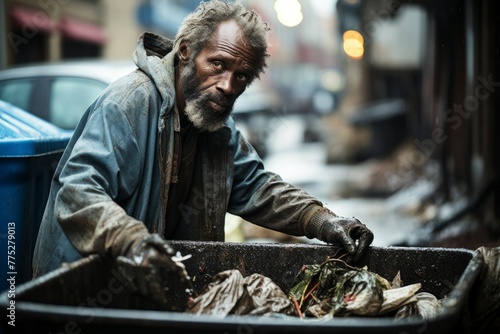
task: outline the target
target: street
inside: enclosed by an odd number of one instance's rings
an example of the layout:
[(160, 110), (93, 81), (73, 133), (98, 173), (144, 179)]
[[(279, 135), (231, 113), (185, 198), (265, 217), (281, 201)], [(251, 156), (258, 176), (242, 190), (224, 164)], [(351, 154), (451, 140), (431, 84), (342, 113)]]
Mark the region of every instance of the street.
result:
[(303, 189), (324, 202), (327, 207), (340, 216), (355, 217), (368, 226), (374, 233), (375, 237), (373, 245), (380, 246), (388, 246), (396, 244), (406, 238), (419, 224), (416, 218), (404, 214), (396, 209), (394, 200), (379, 198), (341, 197), (340, 190), (345, 190), (345, 185), (363, 181), (370, 171), (370, 162), (355, 165), (333, 164), (325, 164), (325, 146), (321, 142), (304, 143), (303, 138), (305, 123), (302, 116), (293, 116), (285, 116), (274, 121), (270, 137), (268, 138), (269, 148), (269, 154), (264, 160), (266, 168), (280, 174), (283, 179)]

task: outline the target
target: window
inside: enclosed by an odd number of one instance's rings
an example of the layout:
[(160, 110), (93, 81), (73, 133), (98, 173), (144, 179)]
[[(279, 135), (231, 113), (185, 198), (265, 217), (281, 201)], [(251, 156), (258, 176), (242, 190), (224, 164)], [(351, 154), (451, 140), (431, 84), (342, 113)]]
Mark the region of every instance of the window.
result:
[(33, 89), (34, 81), (33, 79), (13, 79), (0, 82), (0, 100), (2, 100), (12, 104), (25, 110), (29, 110), (30, 104), (31, 94)]
[(50, 122), (64, 129), (74, 129), (78, 123), (81, 117), (88, 107), (105, 88), (107, 84), (95, 80), (76, 78), (58, 78), (53, 81), (50, 97), (50, 103), (49, 118)]
[(62, 59), (73, 59), (94, 58), (98, 58), (102, 56), (102, 46), (98, 44), (77, 40), (65, 38), (62, 42), (61, 49), (61, 53)]
[(385, 21), (381, 20), (380, 23), (374, 24), (375, 28), (371, 35), (372, 60), (375, 67), (384, 68), (412, 68), (416, 69), (420, 68), (422, 60), (426, 21), (426, 14), (423, 7), (414, 5), (402, 5), (398, 10), (398, 15), (393, 19)]

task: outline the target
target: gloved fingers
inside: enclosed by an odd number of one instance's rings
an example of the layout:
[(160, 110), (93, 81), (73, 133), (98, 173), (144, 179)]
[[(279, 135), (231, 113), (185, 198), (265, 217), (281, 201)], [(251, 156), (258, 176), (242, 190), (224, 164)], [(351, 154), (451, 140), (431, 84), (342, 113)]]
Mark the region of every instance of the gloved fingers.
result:
[(157, 234), (146, 234), (127, 252), (126, 256), (119, 256), (117, 259), (118, 269), (126, 275), (129, 288), (161, 307), (172, 307), (171, 299), (180, 306), (187, 302), (189, 296), (194, 289), (183, 264), (176, 261), (173, 257), (175, 253), (165, 240)]
[(142, 276), (143, 281), (141, 282), (144, 286), (141, 286), (143, 295), (152, 298), (157, 304), (162, 305), (167, 303), (167, 299), (165, 294), (164, 287), (166, 285), (162, 277), (156, 268), (147, 268), (145, 275)]
[(118, 267), (121, 273), (132, 290), (144, 295), (148, 293), (147, 283), (147, 279), (145, 279), (144, 267), (139, 266), (137, 263), (123, 256), (119, 256), (117, 259)]
[(148, 245), (146, 247), (141, 250), (139, 258), (142, 260), (138, 264), (145, 267), (153, 267), (159, 263), (158, 259), (161, 253), (154, 246)]
[(337, 217), (332, 218), (328, 223), (325, 224), (323, 229), (321, 230), (322, 234), (326, 241), (334, 243), (340, 243), (345, 249), (349, 255), (347, 258), (347, 262), (354, 261), (358, 261), (364, 254), (373, 240), (373, 233), (363, 224), (356, 218)]
[(145, 268), (137, 267), (137, 277), (136, 282), (137, 288), (140, 294), (144, 296), (154, 296), (156, 295), (150, 293), (151, 289), (150, 288), (154, 281), (150, 279), (152, 278), (148, 278), (147, 275)]
[(349, 230), (347, 227), (346, 220), (343, 218), (336, 217), (323, 224), (323, 225), (320, 231), (320, 239), (326, 242), (334, 244), (341, 245), (349, 254), (353, 254), (355, 251), (355, 242), (350, 235)]
[(158, 269), (152, 264), (146, 265), (144, 262), (139, 264), (123, 256), (118, 256), (117, 262), (120, 273), (125, 279), (127, 285), (130, 290), (148, 298), (160, 305), (165, 305), (167, 302), (164, 289), (165, 283)]
[(374, 239), (374, 235), (371, 231), (366, 228), (364, 228), (362, 233), (359, 237), (359, 244), (358, 248), (362, 250), (368, 249), (368, 248), (373, 241)]
[(133, 254), (133, 258), (136, 263), (141, 266), (154, 268), (157, 267), (170, 268), (173, 272), (176, 267), (176, 263), (172, 259), (172, 255), (168, 254), (167, 253), (166, 243), (162, 240), (153, 240), (156, 238), (148, 239), (148, 240), (135, 250)]
[(158, 269), (160, 275), (168, 275), (172, 273), (175, 273), (180, 276), (187, 276), (187, 273), (185, 271), (185, 266), (181, 262), (177, 262), (173, 260), (171, 256), (159, 251), (155, 248), (151, 248), (148, 254), (149, 255), (146, 259), (146, 263), (145, 264)]
[(140, 264), (141, 267), (145, 267), (155, 278), (155, 282), (156, 286), (152, 287), (153, 290), (158, 291), (163, 294), (164, 293), (163, 289), (174, 281), (189, 281), (188, 276), (184, 264), (181, 262), (177, 262), (169, 255), (156, 248), (150, 247), (144, 249), (143, 261)]
[(165, 292), (165, 290), (159, 276), (154, 274), (147, 274), (139, 277), (141, 278), (138, 284), (140, 291), (139, 289), (140, 294), (160, 306), (166, 305), (168, 301)]
[(155, 233), (150, 235), (147, 240), (145, 246), (153, 247), (159, 252), (168, 255), (172, 256), (176, 254), (175, 253), (172, 247), (159, 235)]
[(340, 230), (338, 234), (337, 232), (336, 235), (339, 240), (341, 244), (350, 255), (354, 255), (356, 251), (356, 246), (355, 241), (348, 232), (349, 231), (344, 231), (343, 226), (342, 228), (339, 224), (338, 226)]
[(353, 237), (356, 241), (356, 247), (355, 253), (352, 260), (355, 262), (359, 260), (365, 253), (374, 239), (374, 235), (365, 225), (361, 223), (353, 229), (352, 233)]
[(119, 256), (117, 259), (117, 267), (120, 274), (124, 279), (124, 282), (131, 291), (138, 292), (137, 277), (137, 266), (135, 262), (123, 256)]

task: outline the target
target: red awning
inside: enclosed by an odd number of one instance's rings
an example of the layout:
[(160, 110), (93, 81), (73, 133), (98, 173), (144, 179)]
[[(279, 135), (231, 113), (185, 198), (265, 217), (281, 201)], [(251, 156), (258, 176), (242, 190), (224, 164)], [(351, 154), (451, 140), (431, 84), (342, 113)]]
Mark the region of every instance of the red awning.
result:
[(9, 13), (12, 20), (13, 25), (18, 28), (25, 29), (40, 30), (46, 32), (50, 32), (55, 31), (57, 27), (57, 23), (50, 19), (50, 18), (45, 12), (41, 10), (37, 11), (28, 9), (21, 7), (14, 6), (10, 9)]
[(63, 36), (65, 37), (97, 44), (105, 44), (107, 40), (107, 36), (104, 30), (100, 27), (94, 24), (70, 18), (63, 18), (60, 23), (60, 30)]

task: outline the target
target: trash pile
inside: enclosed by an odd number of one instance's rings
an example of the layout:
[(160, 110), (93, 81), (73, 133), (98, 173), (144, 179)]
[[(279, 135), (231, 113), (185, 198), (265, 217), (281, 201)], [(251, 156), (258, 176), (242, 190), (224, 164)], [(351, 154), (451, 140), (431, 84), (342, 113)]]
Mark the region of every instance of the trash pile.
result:
[(297, 274), (288, 292), (284, 292), (270, 279), (257, 273), (244, 278), (238, 270), (229, 270), (218, 273), (204, 291), (189, 303), (187, 312), (194, 314), (207, 314), (223, 317), (227, 315), (262, 315), (273, 316), (282, 315), (299, 317), (305, 319), (327, 319), (333, 317), (363, 316), (370, 317), (391, 316), (397, 318), (404, 318), (410, 316), (426, 319), (434, 317), (437, 313), (442, 302), (430, 293), (422, 292), (420, 283), (404, 286), (399, 272), (391, 282), (364, 267), (360, 268), (352, 266), (339, 258), (328, 257), (322, 264), (305, 264)]
[(318, 265), (304, 265), (295, 282), (288, 294), (295, 306), (299, 317), (313, 317), (318, 318), (338, 316), (342, 317), (353, 316), (384, 316), (394, 312), (393, 317), (400, 318), (411, 316), (415, 316), (427, 319), (434, 316), (439, 309), (440, 301), (432, 294), (420, 291), (421, 287), (420, 283), (404, 286), (399, 272), (391, 282), (366, 268), (354, 267), (339, 259), (330, 258)]

